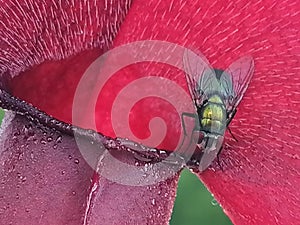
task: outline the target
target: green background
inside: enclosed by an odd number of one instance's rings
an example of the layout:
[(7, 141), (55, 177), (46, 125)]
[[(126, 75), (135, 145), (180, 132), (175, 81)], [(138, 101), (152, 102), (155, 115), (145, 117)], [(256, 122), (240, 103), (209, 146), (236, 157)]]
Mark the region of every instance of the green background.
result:
[[(188, 170), (184, 170), (181, 174), (180, 180), (179, 180), (177, 196), (175, 203), (174, 209), (170, 223), (170, 225), (230, 225), (232, 224), (225, 214), (224, 214), (222, 209), (213, 198), (198, 178)], [(4, 114), (0, 107), (0, 125)]]
[(221, 207), (217, 203), (210, 193), (198, 178), (188, 170), (184, 170), (181, 174), (178, 186), (178, 190), (174, 208), (170, 225), (232, 225), (231, 221), (228, 218), (224, 213)]
[(4, 112), (0, 107), (0, 124), (1, 124), (4, 114)]

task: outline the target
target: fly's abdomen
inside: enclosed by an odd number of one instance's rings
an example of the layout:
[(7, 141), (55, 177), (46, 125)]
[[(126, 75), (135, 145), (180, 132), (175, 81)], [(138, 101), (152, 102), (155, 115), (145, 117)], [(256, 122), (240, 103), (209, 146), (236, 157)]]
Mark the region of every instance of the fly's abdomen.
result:
[(214, 133), (223, 135), (224, 131), (226, 127), (226, 112), (224, 106), (220, 104), (212, 103), (208, 102), (207, 105), (204, 106), (202, 111), (201, 112), (200, 118), (201, 130), (211, 133)]

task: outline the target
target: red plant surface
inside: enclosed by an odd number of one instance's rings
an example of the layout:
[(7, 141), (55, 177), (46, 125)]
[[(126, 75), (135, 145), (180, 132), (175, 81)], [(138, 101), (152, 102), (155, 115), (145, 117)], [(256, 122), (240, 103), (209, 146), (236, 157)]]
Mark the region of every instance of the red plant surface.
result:
[[(300, 137), (298, 114), (300, 110), (299, 44), (299, 28), (300, 22), (299, 5), (294, 1), (208, 1), (136, 1), (131, 4), (126, 1), (114, 1), (108, 5), (89, 1), (81, 1), (73, 5), (71, 0), (56, 5), (50, 1), (6, 1), (0, 2), (0, 67), (2, 87), (59, 119), (71, 122), (72, 101), (77, 84), (84, 71), (94, 59), (113, 46), (140, 40), (163, 40), (179, 44), (203, 53), (214, 67), (223, 69), (243, 55), (252, 55), (255, 61), (255, 74), (230, 128), (239, 142), (235, 142), (228, 134), (221, 157), (223, 172), (215, 164), (199, 176), (220, 203), (234, 224), (295, 224), (299, 222), (300, 200), (299, 187), (300, 179), (299, 149)], [(4, 120), (1, 142), (0, 224), (84, 224), (138, 224), (167, 224), (171, 214), (178, 176), (151, 186), (133, 187), (113, 183), (102, 177), (98, 178), (81, 157), (73, 138), (57, 133), (53, 133), (45, 127), (36, 127), (20, 116)], [(101, 91), (108, 104), (96, 107), (97, 129), (107, 135), (114, 135), (112, 128), (105, 116), (120, 88), (137, 77), (150, 76), (162, 76), (173, 80), (187, 90), (183, 74), (178, 76), (178, 71), (156, 65), (150, 69), (142, 63), (119, 71), (116, 78)], [(154, 108), (158, 105), (145, 102), (131, 114), (131, 124), (139, 136), (146, 137), (150, 131), (138, 125), (150, 119), (155, 112), (168, 121), (169, 106), (157, 112)], [(167, 132), (173, 134), (167, 138), (161, 147), (172, 149), (176, 140), (171, 138), (178, 133), (179, 126), (171, 126)], [(148, 103), (150, 109), (143, 110)], [(166, 124), (177, 124), (173, 120)]]

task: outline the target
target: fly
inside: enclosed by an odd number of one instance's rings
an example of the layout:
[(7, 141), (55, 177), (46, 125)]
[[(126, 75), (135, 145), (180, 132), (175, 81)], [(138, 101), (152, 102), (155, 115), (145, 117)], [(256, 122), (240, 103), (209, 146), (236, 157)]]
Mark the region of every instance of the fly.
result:
[[(249, 56), (245, 56), (239, 59), (229, 66), (225, 71), (211, 68), (204, 56), (200, 56), (190, 51), (185, 51), (183, 57), (183, 63), (187, 82), (192, 99), (195, 107), (196, 113), (183, 112), (181, 116), (185, 138), (187, 134), (185, 122), (185, 117), (190, 117), (195, 119), (195, 125), (192, 131), (192, 137), (196, 133), (198, 139), (194, 144), (193, 155), (187, 163), (187, 166), (194, 168), (196, 167), (200, 172), (205, 170), (219, 154), (222, 150), (225, 132), (237, 111), (237, 107), (241, 100), (249, 84), (254, 72), (254, 63), (253, 58)], [(189, 145), (191, 147), (192, 139)]]

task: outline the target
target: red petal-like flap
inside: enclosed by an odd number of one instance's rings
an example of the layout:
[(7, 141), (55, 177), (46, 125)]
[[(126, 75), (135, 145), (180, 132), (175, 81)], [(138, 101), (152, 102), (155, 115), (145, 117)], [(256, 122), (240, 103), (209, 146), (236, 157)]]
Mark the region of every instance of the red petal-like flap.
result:
[[(299, 77), (299, 7), (294, 1), (233, 1), (229, 2), (221, 0), (212, 2), (206, 1), (154, 1), (138, 1), (134, 3), (114, 43), (115, 46), (134, 41), (153, 39), (164, 40), (183, 45), (193, 50), (202, 52), (213, 67), (224, 69), (238, 58), (245, 55), (251, 55), (255, 62), (255, 73), (245, 96), (238, 108), (238, 112), (230, 125), (231, 129), (238, 141), (237, 143), (227, 135), (225, 146), (220, 158), (224, 171), (207, 171), (201, 177), (222, 205), (235, 224), (297, 224), (299, 220), (299, 204), (300, 194), (297, 188), (299, 182), (299, 128), (298, 115), (300, 110)], [(132, 70), (120, 71), (119, 76), (125, 78), (120, 80), (119, 86), (134, 80), (135, 76), (160, 76), (168, 78), (177, 83), (187, 90), (183, 74), (158, 66), (149, 70), (147, 66), (142, 66)], [(47, 88), (43, 85), (41, 91), (33, 95), (30, 91), (39, 85), (39, 79), (32, 79), (29, 83), (34, 85), (27, 88), (28, 92), (23, 95), (21, 89), (13, 90), (20, 96), (28, 96), (27, 100), (31, 100), (31, 96), (39, 96), (34, 102), (38, 106), (40, 99), (55, 99), (62, 95), (61, 99), (68, 99), (68, 107), (64, 118), (70, 119), (70, 107), (73, 95), (62, 94), (57, 96), (52, 94), (54, 85)], [(146, 126), (138, 126), (151, 118), (150, 114), (154, 110), (144, 108), (135, 110), (130, 115), (135, 132), (143, 138), (149, 134), (141, 129)], [(104, 205), (99, 199), (105, 197), (99, 188), (90, 202), (91, 215), (98, 210), (97, 206)], [(52, 109), (54, 114), (59, 112), (65, 102), (60, 101), (50, 107), (47, 102), (44, 106)], [(167, 112), (162, 110), (164, 118), (178, 125), (178, 117), (169, 117)], [(111, 200), (111, 194), (122, 189), (118, 184), (114, 188), (109, 185), (110, 191), (106, 198)], [(181, 131), (179, 126), (174, 126), (169, 132), (177, 134)], [(176, 141), (169, 137), (164, 147), (169, 147)], [(14, 69), (17, 63), (3, 66), (5, 73), (11, 65)], [(146, 99), (141, 106), (152, 105)], [(148, 195), (145, 202), (153, 202)], [(93, 182), (102, 182), (93, 176)], [(99, 117), (98, 122), (108, 123)], [(115, 94), (107, 91), (105, 93), (109, 96)], [(89, 221), (94, 221), (92, 217), (87, 216)], [(129, 209), (137, 208), (130, 204)], [(128, 193), (130, 187), (123, 190)], [(21, 81), (21, 88), (26, 83)], [(21, 61), (27, 59), (28, 53)], [(137, 193), (145, 193), (138, 189)], [(104, 108), (98, 107), (99, 112)], [(13, 140), (11, 134), (9, 142)], [(216, 164), (212, 168), (219, 168)], [(155, 200), (158, 205), (163, 204)], [(102, 183), (109, 184), (108, 180)], [(118, 199), (115, 201), (122, 205)], [(114, 211), (109, 208), (107, 212)], [(69, 69), (67, 74), (72, 74)], [(57, 84), (56, 79), (52, 84)], [(8, 159), (10, 154), (6, 152)], [(166, 180), (165, 185), (170, 184)], [(22, 172), (19, 176), (23, 178)], [(161, 220), (156, 221), (161, 224)]]
[[(165, 1), (135, 2), (116, 40), (115, 45), (126, 43), (133, 41), (153, 39), (164, 40), (184, 45), (202, 53), (207, 57), (213, 67), (224, 69), (241, 56), (250, 55), (254, 58), (255, 66), (255, 73), (246, 94), (238, 107), (238, 111), (230, 126), (238, 142), (226, 134), (225, 146), (220, 158), (224, 171), (220, 170), (217, 164), (213, 165), (214, 171), (206, 171), (200, 177), (215, 196), (235, 224), (298, 224), (300, 220), (299, 213), (300, 209), (299, 174), (300, 124), (298, 119), (300, 111), (299, 76), (299, 32), (300, 22), (299, 6), (292, 1), (279, 2), (275, 1), (174, 1)], [(165, 74), (159, 67), (153, 74)], [(174, 76), (169, 76), (180, 83), (181, 76)], [(142, 68), (140, 74), (147, 73)]]

